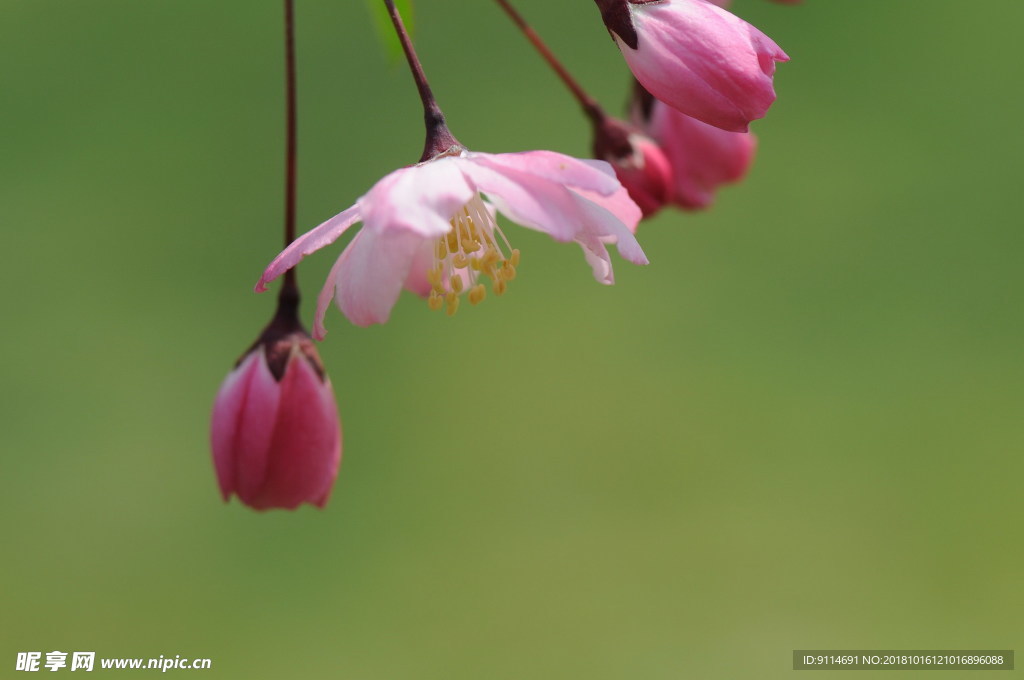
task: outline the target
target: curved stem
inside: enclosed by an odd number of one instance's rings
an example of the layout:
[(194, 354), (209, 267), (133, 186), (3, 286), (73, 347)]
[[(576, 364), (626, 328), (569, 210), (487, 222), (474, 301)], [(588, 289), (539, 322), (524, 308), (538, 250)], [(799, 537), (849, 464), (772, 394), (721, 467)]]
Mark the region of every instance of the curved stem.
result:
[(506, 0), (495, 0), (520, 29), (571, 92), (587, 116), (596, 124), (606, 116), (594, 98), (589, 95), (575, 79), (531, 26), (525, 20), (519, 12)]
[(426, 143), (421, 161), (425, 161), (459, 144), (448, 128), (444, 115), (435, 99), (401, 16), (392, 0), (384, 0), (390, 17), (401, 44), (419, 93), (423, 105), (426, 128)]

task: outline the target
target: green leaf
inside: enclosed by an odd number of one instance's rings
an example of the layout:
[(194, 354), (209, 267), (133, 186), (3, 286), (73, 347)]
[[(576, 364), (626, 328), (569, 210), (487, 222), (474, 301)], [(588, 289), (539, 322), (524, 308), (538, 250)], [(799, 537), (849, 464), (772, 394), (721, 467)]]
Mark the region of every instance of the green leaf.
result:
[[(383, 0), (365, 0), (372, 16), (377, 35), (390, 60), (394, 62), (400, 60), (402, 56), (401, 44), (396, 34), (386, 7)], [(397, 8), (410, 35), (414, 36), (414, 25), (413, 0), (394, 0)]]

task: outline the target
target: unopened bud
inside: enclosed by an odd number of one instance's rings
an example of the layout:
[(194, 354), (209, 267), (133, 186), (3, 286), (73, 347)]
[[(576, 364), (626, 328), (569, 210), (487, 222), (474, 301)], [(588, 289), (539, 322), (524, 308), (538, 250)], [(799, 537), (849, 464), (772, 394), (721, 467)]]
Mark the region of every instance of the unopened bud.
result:
[(329, 497), (341, 460), (341, 428), (334, 394), (312, 340), (299, 324), (295, 315), (279, 313), (222, 384), (213, 407), (211, 430), (211, 448), (221, 493), (226, 502), (235, 493), (243, 503), (257, 509), (282, 508), (293, 509), (306, 502), (322, 508)]
[(665, 154), (656, 142), (638, 129), (622, 121), (603, 115), (594, 125), (593, 153), (595, 157), (611, 164), (620, 182), (641, 209), (645, 218), (653, 215), (673, 200), (673, 170)]

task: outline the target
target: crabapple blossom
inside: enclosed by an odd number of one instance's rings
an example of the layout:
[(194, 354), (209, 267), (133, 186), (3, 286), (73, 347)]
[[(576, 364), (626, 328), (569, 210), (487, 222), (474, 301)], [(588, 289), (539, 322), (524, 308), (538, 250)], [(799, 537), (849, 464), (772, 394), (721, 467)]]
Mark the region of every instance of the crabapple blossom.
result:
[(427, 298), (429, 308), (455, 314), (463, 297), (475, 306), (487, 297), (487, 281), (493, 294), (501, 296), (516, 276), (521, 257), (496, 221), (498, 212), (526, 227), (546, 233), (557, 241), (579, 243), (599, 282), (610, 285), (614, 280), (606, 243), (615, 243), (623, 258), (640, 265), (648, 262), (633, 233), (642, 213), (605, 162), (581, 160), (550, 151), (497, 154), (470, 152), (457, 144), (423, 162), (394, 171), (380, 180), (351, 207), (298, 238), (269, 264), (256, 286), (258, 293), (266, 289), (266, 284), (297, 264), (304, 257), (332, 243), (359, 221), (364, 225), (336, 261), (318, 298), (313, 337), (321, 340), (326, 334), (323, 319), (332, 299), (351, 322), (360, 326), (386, 322), (403, 287)]

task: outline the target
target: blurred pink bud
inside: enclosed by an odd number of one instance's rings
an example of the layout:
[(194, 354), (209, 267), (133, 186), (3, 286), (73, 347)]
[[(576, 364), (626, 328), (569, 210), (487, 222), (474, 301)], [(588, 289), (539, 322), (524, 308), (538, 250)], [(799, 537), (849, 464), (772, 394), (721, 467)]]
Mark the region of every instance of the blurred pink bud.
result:
[(665, 154), (653, 140), (638, 129), (622, 121), (602, 115), (595, 121), (593, 147), (594, 157), (607, 162), (612, 166), (620, 183), (625, 187), (630, 197), (640, 208), (645, 218), (652, 216), (672, 201), (673, 179), (672, 168)]
[(683, 114), (659, 102), (654, 102), (647, 131), (660, 145), (668, 159), (674, 175), (674, 200), (680, 207), (693, 210), (706, 208), (713, 203), (715, 192), (720, 185), (737, 182), (743, 178), (753, 162), (756, 149), (756, 138), (752, 133), (732, 132), (720, 129)]
[(213, 407), (211, 434), (213, 459), (222, 496), (226, 502), (234, 492), (243, 503), (259, 510), (274, 508), (294, 509), (304, 502), (324, 507), (337, 474), (341, 456), (341, 429), (333, 390), (310, 338), (301, 328), (280, 329), (272, 322), (253, 348), (244, 356), (222, 384)]
[(722, 129), (739, 132), (747, 132), (750, 121), (763, 117), (775, 99), (773, 80), (776, 62), (790, 59), (777, 44), (753, 26), (706, 0), (596, 0), (606, 25), (616, 41), (634, 75), (655, 97), (681, 112)]

